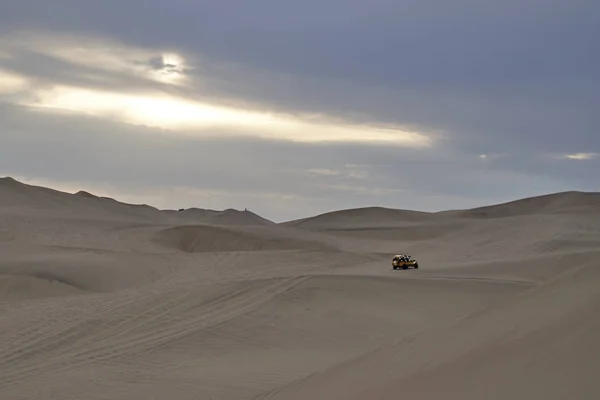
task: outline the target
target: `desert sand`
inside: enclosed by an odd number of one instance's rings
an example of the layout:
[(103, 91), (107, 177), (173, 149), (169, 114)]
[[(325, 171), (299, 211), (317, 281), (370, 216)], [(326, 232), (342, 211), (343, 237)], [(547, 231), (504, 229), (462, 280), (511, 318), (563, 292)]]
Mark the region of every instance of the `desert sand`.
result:
[[(71, 194), (1, 178), (0, 189), (0, 399), (172, 400), (223, 399), (321, 399), (325, 400), (412, 399), (599, 399), (600, 391), (600, 193), (559, 193), (474, 209), (429, 213), (373, 207), (339, 211), (278, 224), (245, 210), (161, 210), (145, 205), (132, 205), (82, 192)], [(392, 270), (391, 257), (398, 252), (411, 255), (419, 261), (420, 269)]]

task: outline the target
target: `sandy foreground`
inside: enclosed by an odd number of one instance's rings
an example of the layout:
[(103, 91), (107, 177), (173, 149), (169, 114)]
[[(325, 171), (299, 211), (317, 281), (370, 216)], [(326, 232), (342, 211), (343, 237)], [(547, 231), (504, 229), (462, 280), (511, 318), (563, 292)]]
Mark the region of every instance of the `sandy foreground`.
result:
[[(600, 399), (600, 194), (564, 193), (478, 209), (433, 214), (376, 208), (341, 211), (278, 225), (249, 212), (200, 210), (160, 211), (151, 207), (129, 205), (85, 193), (67, 194), (2, 178), (0, 182), (0, 400), (35, 399), (144, 400), (239, 399), (353, 399)], [(391, 270), (391, 257), (396, 253), (410, 254), (420, 262), (420, 269)]]

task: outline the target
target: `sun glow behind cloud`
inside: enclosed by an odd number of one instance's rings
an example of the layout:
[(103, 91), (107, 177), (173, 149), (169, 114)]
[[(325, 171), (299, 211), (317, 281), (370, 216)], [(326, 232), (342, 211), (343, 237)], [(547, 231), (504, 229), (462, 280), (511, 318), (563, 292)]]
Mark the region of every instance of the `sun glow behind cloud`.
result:
[(396, 129), (333, 123), (326, 121), (304, 120), (283, 115), (258, 112), (231, 108), (187, 100), (162, 94), (124, 94), (65, 86), (57, 86), (52, 89), (39, 91), (36, 95), (37, 101), (25, 105), (82, 112), (123, 122), (148, 126), (183, 132), (194, 132), (202, 136), (230, 134), (306, 142), (337, 141), (372, 142), (385, 142), (414, 147), (425, 147), (431, 145), (430, 139), (423, 134)]
[[(224, 106), (192, 99), (203, 95), (198, 89), (190, 96), (194, 88), (194, 79), (186, 74), (186, 57), (179, 52), (162, 49), (143, 49), (126, 46), (117, 42), (96, 38), (75, 38), (63, 35), (44, 35), (29, 33), (18, 33), (0, 41), (0, 50), (10, 56), (24, 50), (56, 59), (74, 66), (89, 69), (87, 73), (96, 74), (104, 72), (138, 80), (147, 80), (148, 84), (145, 89), (114, 91), (98, 89), (65, 83), (51, 82), (41, 85), (28, 85), (30, 78), (7, 72), (0, 75), (0, 92), (12, 93), (27, 86), (28, 92), (17, 102), (22, 105), (41, 108), (47, 111), (70, 110), (125, 123), (161, 128), (167, 133), (194, 134), (201, 136), (243, 135), (256, 137), (305, 142), (341, 142), (384, 143), (412, 147), (428, 147), (432, 145), (431, 136), (418, 132), (405, 130), (395, 126), (362, 125), (335, 120), (330, 116), (314, 117), (290, 115), (283, 112), (268, 112)], [(168, 93), (156, 86), (157, 82), (171, 87)], [(178, 96), (177, 91), (186, 88), (187, 96)]]
[(175, 85), (185, 85), (185, 76), (182, 72), (186, 67), (185, 59), (174, 51), (166, 50), (142, 49), (125, 45), (111, 40), (79, 35), (75, 36), (34, 32), (16, 32), (5, 38), (0, 38), (0, 54), (6, 54), (9, 58), (11, 51), (25, 50), (50, 57), (74, 65), (109, 72), (125, 74), (129, 76)]

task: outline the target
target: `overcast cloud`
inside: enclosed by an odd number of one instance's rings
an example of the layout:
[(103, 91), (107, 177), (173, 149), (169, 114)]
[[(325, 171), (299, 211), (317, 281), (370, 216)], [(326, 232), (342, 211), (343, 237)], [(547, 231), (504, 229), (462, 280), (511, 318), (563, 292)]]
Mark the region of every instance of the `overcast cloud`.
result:
[(600, 3), (593, 0), (458, 0), (451, 2), (439, 0), (330, 0), (291, 2), (269, 0), (201, 2), (187, 0), (159, 1), (7, 0), (0, 5), (0, 174), (73, 192), (81, 189), (127, 201), (150, 204), (162, 208), (247, 208), (278, 222), (337, 209), (372, 205), (433, 211), (484, 205), (532, 195), (569, 190), (600, 191), (600, 51)]

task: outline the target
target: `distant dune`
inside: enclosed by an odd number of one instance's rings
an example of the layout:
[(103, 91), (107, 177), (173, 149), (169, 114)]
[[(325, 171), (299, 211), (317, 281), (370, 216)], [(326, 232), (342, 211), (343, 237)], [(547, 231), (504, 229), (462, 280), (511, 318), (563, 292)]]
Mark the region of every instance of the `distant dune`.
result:
[[(278, 224), (249, 211), (200, 209), (160, 210), (152, 206), (129, 204), (83, 192), (71, 194), (3, 178), (0, 183), (0, 399), (115, 399), (348, 400), (392, 399), (449, 400), (512, 399), (551, 400), (600, 398), (600, 344), (600, 193), (557, 193), (478, 208), (431, 213), (375, 207), (335, 211)], [(399, 252), (418, 258), (420, 269), (392, 270), (390, 257)]]
[(496, 205), (481, 207), (463, 211), (457, 214), (463, 217), (476, 218), (495, 218), (537, 214), (558, 214), (583, 213), (600, 214), (600, 193), (580, 192), (572, 191), (545, 195), (522, 199)]
[(189, 225), (185, 226), (179, 226), (162, 230), (155, 235), (154, 242), (190, 253), (209, 252), (238, 251), (281, 250), (300, 249), (310, 247), (309, 243), (298, 240), (282, 237), (268, 231), (266, 232), (261, 231), (257, 232), (233, 230), (224, 227), (197, 225)]
[(231, 209), (220, 211), (195, 208), (177, 210), (161, 210), (145, 204), (131, 204), (120, 202), (111, 198), (97, 196), (85, 191), (80, 191), (74, 194), (22, 183), (10, 177), (0, 178), (0, 207), (9, 207), (61, 211), (76, 214), (98, 215), (104, 217), (112, 216), (153, 221), (170, 221), (203, 223), (219, 225), (273, 225), (275, 223), (246, 210), (242, 211)]
[(162, 211), (183, 220), (192, 220), (201, 221), (217, 225), (257, 226), (271, 225), (275, 225), (275, 223), (247, 210), (241, 211), (233, 209), (227, 209), (222, 211), (194, 208), (190, 208), (179, 211)]
[(351, 209), (330, 212), (315, 216), (279, 223), (283, 226), (312, 229), (327, 228), (369, 227), (378, 226), (385, 226), (403, 223), (425, 221), (432, 218), (433, 214), (425, 212), (393, 209), (381, 207), (367, 207), (363, 208)]
[(429, 222), (440, 223), (445, 219), (461, 217), (466, 218), (496, 218), (522, 216), (538, 214), (600, 214), (600, 193), (590, 192), (576, 192), (572, 191), (532, 197), (513, 201), (497, 205), (485, 206), (464, 210), (450, 210), (438, 212), (426, 212), (378, 207), (369, 207), (343, 210), (330, 212), (315, 216), (279, 223), (283, 226), (312, 229), (361, 228), (390, 227), (415, 222)]

